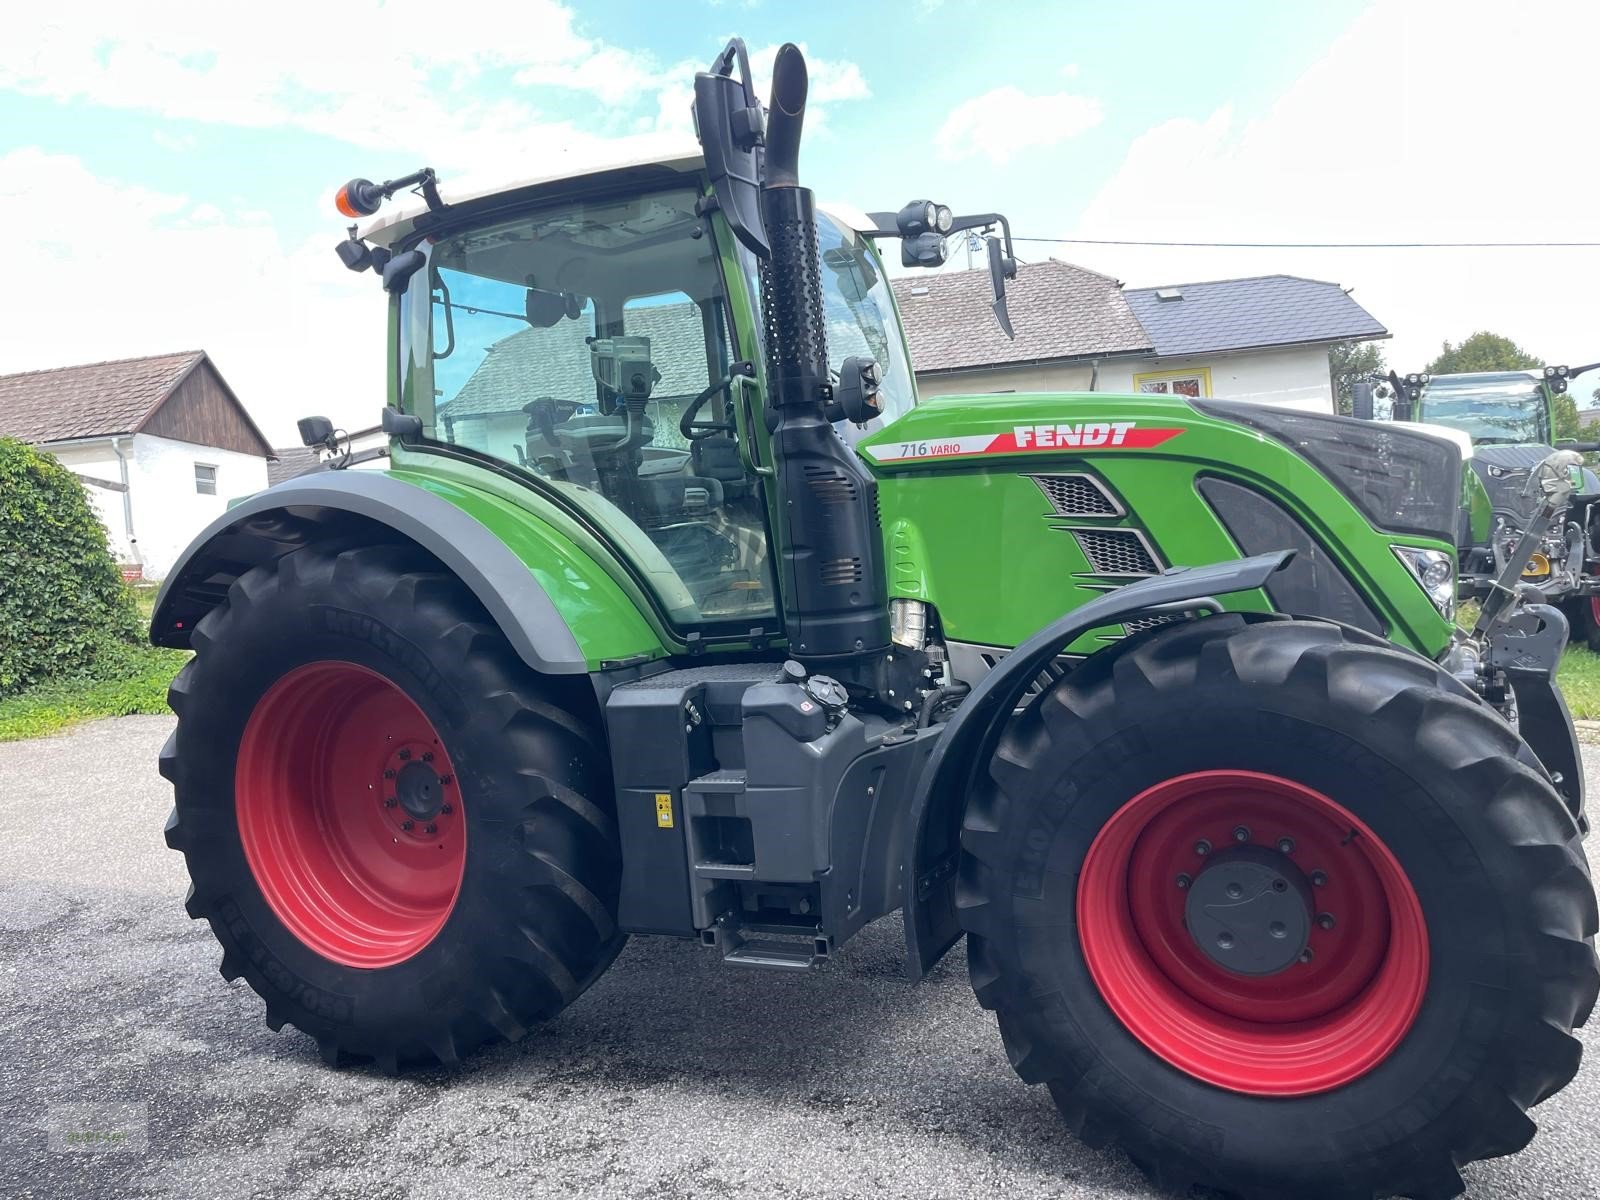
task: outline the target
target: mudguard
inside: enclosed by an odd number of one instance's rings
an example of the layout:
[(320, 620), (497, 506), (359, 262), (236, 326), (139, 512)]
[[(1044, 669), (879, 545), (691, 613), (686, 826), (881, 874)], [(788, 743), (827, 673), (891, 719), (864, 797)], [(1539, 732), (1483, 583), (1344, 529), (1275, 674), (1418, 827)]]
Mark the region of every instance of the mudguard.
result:
[(321, 472), (292, 479), (242, 501), (211, 523), (186, 549), (162, 585), (151, 621), (151, 640), (158, 645), (187, 649), (194, 624), (225, 597), (227, 585), (249, 568), (269, 562), (306, 543), (318, 523), (346, 514), (378, 522), (423, 547), (466, 584), (501, 628), (520, 657), (538, 672), (578, 675), (590, 669), (568, 623), (523, 560), (472, 515), (434, 493), (376, 471)]
[(982, 680), (947, 725), (924, 766), (911, 806), (905, 876), (913, 885), (907, 889), (904, 904), (908, 978), (921, 979), (961, 934), (954, 906), (953, 883), (958, 856), (961, 816), (970, 780), (988, 759), (1004, 725), (1033, 680), (1067, 645), (1087, 631), (1153, 609), (1172, 612), (1218, 607), (1213, 597), (1259, 588), (1294, 557), (1291, 549), (1200, 567), (1180, 569), (1124, 586), (1082, 606), (1053, 622), (1012, 651)]

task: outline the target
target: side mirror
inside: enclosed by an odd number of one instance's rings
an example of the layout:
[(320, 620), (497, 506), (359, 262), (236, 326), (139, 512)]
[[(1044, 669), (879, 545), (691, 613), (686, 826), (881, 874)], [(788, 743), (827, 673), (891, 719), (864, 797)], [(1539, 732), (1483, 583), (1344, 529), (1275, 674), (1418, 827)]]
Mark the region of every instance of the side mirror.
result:
[(331, 446), (335, 430), (331, 420), (323, 416), (308, 416), (297, 421), (297, 427), (302, 445), (308, 448)]
[(562, 320), (576, 318), (582, 310), (582, 300), (573, 293), (548, 291), (538, 288), (528, 287), (525, 299), (525, 316), (530, 326), (537, 328), (550, 328)]
[(993, 310), (998, 323), (1009, 338), (1014, 340), (1015, 334), (1009, 315), (1006, 297), (1006, 280), (1016, 277), (1017, 267), (1015, 259), (1008, 256), (1000, 239), (992, 237), (988, 239), (988, 260), (994, 297)]
[(1364, 420), (1370, 421), (1374, 419), (1374, 388), (1372, 383), (1367, 381), (1352, 383), (1351, 394), (1352, 416)]
[(852, 356), (845, 359), (840, 368), (840, 379), (835, 388), (835, 397), (845, 419), (855, 424), (863, 424), (882, 415), (877, 400), (881, 379), (880, 368), (874, 359)]
[(761, 153), (766, 138), (762, 106), (753, 86), (747, 51), (742, 39), (732, 39), (706, 72), (696, 74), (692, 114), (716, 200), (738, 241), (761, 260), (770, 259), (771, 253), (760, 211)]

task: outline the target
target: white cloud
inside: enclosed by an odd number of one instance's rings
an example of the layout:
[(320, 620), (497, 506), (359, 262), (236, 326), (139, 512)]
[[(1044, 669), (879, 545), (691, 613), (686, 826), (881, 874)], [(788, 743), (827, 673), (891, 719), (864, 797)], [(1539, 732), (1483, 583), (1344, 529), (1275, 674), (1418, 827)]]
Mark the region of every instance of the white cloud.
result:
[[(438, 167), (458, 172), (589, 147), (642, 127), (686, 134), (692, 76), (704, 63), (659, 64), (651, 55), (584, 35), (574, 10), (556, 0), (454, 0), (444, 21), (434, 0), (356, 0), (342, 7), (335, 26), (321, 0), (279, 0), (267, 20), (243, 21), (235, 8), (191, 0), (141, 6), (116, 0), (89, 0), (67, 16), (41, 5), (26, 6), (7, 16), (6, 37), (0, 43), (0, 88), (48, 98), (145, 111), (164, 117), (236, 126), (296, 128), (383, 150), (392, 156), (421, 155)], [(820, 108), (870, 94), (854, 63), (812, 60), (813, 97)], [(599, 102), (575, 117), (552, 116), (551, 106), (572, 112), (574, 95)], [(775, 45), (752, 55), (769, 69)]]
[(941, 157), (950, 162), (982, 157), (1001, 166), (1023, 151), (1055, 145), (1099, 124), (1104, 114), (1098, 99), (1062, 92), (1030, 96), (1014, 85), (1005, 85), (956, 105), (934, 137)]
[[(1600, 6), (1531, 0), (1508, 22), (1502, 10), (1440, 0), (1384, 0), (1365, 11), (1259, 119), (1244, 124), (1227, 105), (1203, 120), (1175, 119), (1146, 131), (1083, 213), (1074, 236), (1184, 241), (1361, 241), (1596, 240), (1592, 199), (1600, 188), (1600, 164), (1584, 150), (1594, 104), (1590, 81), (1578, 63), (1551, 64), (1551, 48), (1600, 42)], [(1600, 269), (1600, 250), (1204, 250), (1066, 246), (1052, 252), (1115, 274), (1135, 285), (1281, 272), (1339, 281), (1396, 335), (1386, 351), (1396, 367), (1417, 369), (1443, 342), (1489, 327), (1556, 361), (1599, 358), (1593, 292)]]
[(2, 372), (199, 348), (207, 350), (275, 445), (295, 444), (294, 420), (319, 411), (352, 428), (374, 423), (384, 399), (385, 305), (372, 275), (353, 276), (339, 268), (326, 237), (302, 246), (286, 246), (263, 213), (223, 213), (211, 205), (95, 176), (75, 158), (23, 147), (0, 156), (0, 227), (29, 230), (7, 250), (13, 302), (7, 307)]

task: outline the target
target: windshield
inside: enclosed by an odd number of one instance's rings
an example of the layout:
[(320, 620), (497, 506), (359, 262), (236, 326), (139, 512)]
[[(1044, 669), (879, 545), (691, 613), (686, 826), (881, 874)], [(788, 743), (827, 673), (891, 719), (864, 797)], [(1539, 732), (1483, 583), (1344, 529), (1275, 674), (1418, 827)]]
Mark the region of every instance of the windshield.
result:
[(1421, 421), (1449, 426), (1464, 431), (1478, 444), (1550, 444), (1549, 416), (1543, 389), (1537, 377), (1521, 372), (1434, 376), (1423, 389), (1417, 418)]
[[(916, 404), (915, 383), (888, 281), (871, 246), (855, 232), (824, 213), (817, 214), (817, 224), (830, 377), (837, 384), (846, 357), (873, 358), (880, 366), (879, 404), (883, 422), (888, 423), (909, 412)], [(759, 266), (756, 259), (741, 249), (740, 254), (752, 296), (760, 303)], [(862, 435), (856, 427), (841, 421), (835, 426), (852, 445)]]
[(844, 359), (853, 356), (874, 359), (880, 365), (881, 382), (878, 398), (884, 423), (890, 422), (910, 411), (915, 404), (915, 385), (896, 314), (891, 289), (877, 257), (861, 237), (825, 214), (819, 214), (818, 223), (830, 371), (836, 381)]
[(749, 621), (775, 613), (761, 493), (740, 452), (733, 408), (743, 396), (731, 369), (735, 358), (717, 248), (707, 221), (694, 213), (698, 192), (688, 188), (642, 196), (561, 204), (420, 243), (428, 265), (413, 276), (401, 303), (403, 392), (408, 410), (422, 419), (425, 437), (498, 458), (592, 519), (646, 578), (674, 624)]

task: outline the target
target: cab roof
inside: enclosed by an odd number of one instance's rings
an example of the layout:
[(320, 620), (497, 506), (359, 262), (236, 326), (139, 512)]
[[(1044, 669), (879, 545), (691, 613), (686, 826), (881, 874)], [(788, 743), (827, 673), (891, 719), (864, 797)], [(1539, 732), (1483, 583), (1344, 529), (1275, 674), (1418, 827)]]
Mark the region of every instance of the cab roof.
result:
[[(607, 143), (591, 153), (547, 161), (544, 168), (523, 175), (504, 177), (469, 175), (456, 178), (441, 175), (437, 187), (442, 202), (451, 206), (538, 186), (636, 168), (656, 167), (689, 174), (704, 169), (704, 155), (698, 143), (691, 139), (646, 135)], [(417, 218), (428, 210), (425, 202), (418, 193), (397, 198), (359, 226), (359, 236), (376, 245), (387, 246), (404, 238), (412, 229)], [(865, 213), (846, 205), (822, 204), (818, 205), (839, 222), (861, 233), (876, 227)]]

